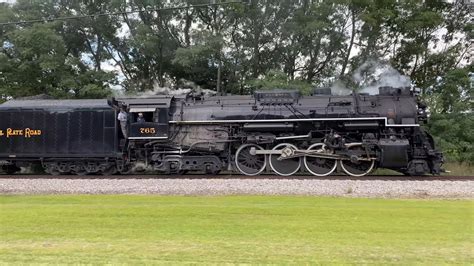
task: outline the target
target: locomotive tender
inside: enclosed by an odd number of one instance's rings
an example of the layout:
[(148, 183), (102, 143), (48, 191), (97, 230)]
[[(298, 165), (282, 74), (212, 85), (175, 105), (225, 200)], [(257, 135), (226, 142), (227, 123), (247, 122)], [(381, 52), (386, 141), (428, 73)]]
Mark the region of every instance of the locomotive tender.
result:
[[(162, 173), (179, 174), (194, 171), (216, 174), (222, 170), (233, 170), (245, 175), (256, 175), (266, 172), (272, 172), (286, 177), (303, 171), (318, 176), (326, 176), (340, 170), (351, 176), (364, 176), (377, 167), (391, 169), (409, 175), (440, 174), (443, 161), (442, 154), (435, 149), (433, 138), (419, 125), (426, 120), (426, 106), (422, 104), (409, 88), (380, 87), (378, 96), (355, 93), (347, 96), (330, 95), (330, 90), (316, 90), (312, 96), (302, 96), (296, 91), (258, 91), (248, 96), (217, 96), (207, 97), (191, 93), (181, 96), (158, 96), (146, 98), (129, 98), (102, 100), (12, 100), (0, 105), (0, 163), (4, 171), (11, 173), (18, 171), (20, 166), (38, 163), (50, 174), (110, 174), (152, 169)], [(117, 112), (120, 107), (128, 109), (128, 138), (124, 138), (117, 120)], [(138, 113), (143, 113), (146, 122), (137, 122)]]

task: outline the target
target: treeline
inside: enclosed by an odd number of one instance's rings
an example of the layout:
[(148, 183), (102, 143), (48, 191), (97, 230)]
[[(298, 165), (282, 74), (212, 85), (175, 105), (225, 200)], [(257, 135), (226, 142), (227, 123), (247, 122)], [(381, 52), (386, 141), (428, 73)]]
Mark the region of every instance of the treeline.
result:
[[(0, 3), (0, 35), (3, 44), (0, 53), (0, 99), (4, 99), (41, 94), (46, 94), (59, 98), (95, 98), (109, 95), (112, 89), (120, 88), (127, 92), (143, 92), (159, 86), (179, 86), (182, 81), (192, 81), (203, 88), (217, 90), (222, 93), (245, 94), (259, 87), (292, 88), (308, 91), (317, 86), (327, 86), (336, 81), (353, 88), (358, 86), (351, 77), (355, 69), (369, 59), (387, 62), (404, 75), (408, 76), (427, 100), (434, 118), (444, 120), (444, 114), (464, 113), (472, 111), (472, 79), (473, 65), (470, 60), (472, 50), (473, 26), (466, 1), (382, 0), (294, 0), (284, 1), (266, 0), (196, 7), (190, 6), (210, 3), (205, 0), (183, 0), (169, 1), (147, 0), (96, 0), (80, 1), (52, 0), (46, 1), (18, 0), (11, 4)], [(116, 14), (58, 20), (54, 18), (108, 13)], [(41, 19), (44, 23), (4, 23)], [(135, 13), (126, 13), (132, 10), (143, 10)], [(190, 8), (169, 9), (177, 6)]]

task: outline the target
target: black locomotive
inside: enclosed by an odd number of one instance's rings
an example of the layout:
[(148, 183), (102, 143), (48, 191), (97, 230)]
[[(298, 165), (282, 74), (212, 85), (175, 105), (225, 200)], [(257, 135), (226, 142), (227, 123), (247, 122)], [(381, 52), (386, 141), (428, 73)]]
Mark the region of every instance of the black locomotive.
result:
[[(364, 176), (377, 167), (392, 169), (408, 175), (439, 174), (442, 170), (443, 156), (436, 149), (432, 138), (420, 125), (426, 118), (426, 106), (421, 103), (409, 88), (380, 87), (378, 96), (355, 93), (345, 96), (330, 95), (330, 90), (318, 90), (311, 96), (302, 96), (296, 91), (259, 91), (250, 96), (205, 96), (191, 93), (181, 96), (158, 96), (147, 98), (129, 98), (102, 100), (13, 100), (0, 105), (0, 163), (4, 171), (11, 173), (18, 171), (20, 166), (36, 163), (41, 165), (49, 174), (102, 174), (127, 173), (150, 169), (163, 173), (178, 174), (194, 171), (216, 174), (222, 170), (233, 170), (245, 175), (257, 175), (264, 172), (272, 172), (284, 176), (305, 172), (318, 176), (325, 176), (340, 170), (352, 176)], [(117, 118), (119, 108), (124, 108), (129, 119), (125, 139)], [(144, 121), (137, 118), (139, 113), (143, 114)]]

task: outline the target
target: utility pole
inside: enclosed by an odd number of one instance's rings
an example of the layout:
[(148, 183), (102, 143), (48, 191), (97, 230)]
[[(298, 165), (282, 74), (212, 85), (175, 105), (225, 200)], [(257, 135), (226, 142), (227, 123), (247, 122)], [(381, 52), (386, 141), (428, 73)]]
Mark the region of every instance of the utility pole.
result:
[(222, 62), (220, 57), (220, 53), (219, 52), (218, 64), (217, 79), (217, 83), (216, 88), (218, 96), (219, 95), (223, 95), (222, 91), (221, 90), (221, 74)]

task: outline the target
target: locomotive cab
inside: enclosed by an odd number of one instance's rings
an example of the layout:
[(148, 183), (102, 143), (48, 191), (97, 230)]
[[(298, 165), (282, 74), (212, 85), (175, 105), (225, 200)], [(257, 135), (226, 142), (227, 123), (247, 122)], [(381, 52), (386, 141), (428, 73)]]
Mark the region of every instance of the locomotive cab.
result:
[[(169, 109), (163, 108), (135, 108), (131, 107), (129, 112), (130, 112), (129, 139), (150, 139), (161, 138), (166, 139), (168, 131), (168, 121), (167, 117), (159, 114), (166, 114)], [(141, 121), (139, 118), (139, 114), (143, 115)]]
[(124, 102), (129, 106), (129, 135), (128, 139), (132, 140), (151, 139), (157, 140), (161, 139), (165, 140), (168, 139), (169, 123), (169, 112), (171, 99), (173, 98), (166, 97), (162, 98), (134, 99), (125, 99)]

